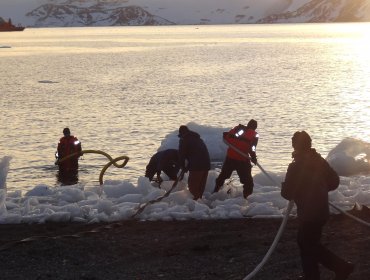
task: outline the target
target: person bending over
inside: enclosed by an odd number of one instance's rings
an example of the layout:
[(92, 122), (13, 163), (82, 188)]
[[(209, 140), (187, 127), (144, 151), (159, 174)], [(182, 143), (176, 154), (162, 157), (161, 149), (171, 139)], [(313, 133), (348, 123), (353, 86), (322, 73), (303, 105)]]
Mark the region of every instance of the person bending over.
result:
[(180, 168), (179, 165), (179, 154), (177, 149), (168, 149), (157, 152), (153, 155), (150, 160), (146, 168), (145, 176), (151, 181), (153, 181), (154, 174), (157, 177), (154, 180), (160, 184), (163, 180), (160, 175), (162, 171), (172, 180), (177, 180), (177, 174)]

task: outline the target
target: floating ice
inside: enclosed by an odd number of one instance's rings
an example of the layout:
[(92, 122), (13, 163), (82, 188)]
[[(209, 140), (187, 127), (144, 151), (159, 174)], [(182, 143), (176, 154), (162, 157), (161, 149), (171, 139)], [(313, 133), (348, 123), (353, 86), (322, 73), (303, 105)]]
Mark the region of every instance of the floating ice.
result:
[[(131, 219), (140, 207), (150, 201), (163, 197), (173, 186), (174, 181), (164, 181), (159, 189), (145, 177), (139, 177), (136, 185), (126, 181), (105, 181), (104, 185), (78, 185), (55, 187), (40, 184), (24, 194), (20, 191), (6, 192), (6, 177), (9, 169), (10, 157), (3, 157), (0, 163), (0, 223), (4, 224), (58, 222), (80, 222), (84, 223), (111, 222)], [(226, 219), (248, 217), (282, 217), (288, 202), (280, 196), (280, 183), (285, 175), (267, 171), (270, 177), (279, 184), (276, 185), (262, 173), (256, 174), (254, 178), (255, 185), (253, 194), (246, 200), (242, 195), (242, 187), (238, 180), (231, 180), (217, 193), (212, 193), (218, 172), (212, 169), (209, 174), (204, 195), (202, 199), (194, 201), (187, 187), (187, 173), (169, 195), (158, 202), (149, 205), (136, 218), (143, 220), (161, 220), (168, 221), (172, 220), (205, 219)], [(367, 167), (369, 151), (369, 144), (353, 139), (345, 139), (329, 153), (328, 160), (333, 167), (342, 175), (340, 185), (337, 189), (329, 193), (329, 198), (332, 203), (344, 210), (349, 210), (356, 204), (370, 206), (370, 178)], [(205, 141), (213, 141), (213, 147), (210, 151), (212, 157), (221, 159), (227, 148), (221, 142), (215, 142), (214, 137), (207, 137), (207, 133), (203, 133)], [(173, 147), (178, 143), (177, 135), (171, 135), (162, 141), (161, 149)], [(209, 128), (209, 134), (214, 135), (214, 128)], [(355, 174), (349, 178), (343, 174)], [(190, 129), (195, 130), (190, 123)], [(202, 130), (207, 132), (207, 127)]]
[(360, 140), (352, 138), (346, 138), (339, 143), (327, 156), (327, 160), (330, 164), (337, 172), (339, 175), (346, 176), (356, 175), (361, 173), (370, 174), (370, 144)]

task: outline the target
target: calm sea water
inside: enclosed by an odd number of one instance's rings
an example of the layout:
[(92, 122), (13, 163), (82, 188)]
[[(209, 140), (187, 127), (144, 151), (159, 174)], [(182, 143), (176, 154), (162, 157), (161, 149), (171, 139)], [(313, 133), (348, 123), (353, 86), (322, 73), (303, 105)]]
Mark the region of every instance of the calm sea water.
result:
[[(0, 44), (0, 51), (0, 95), (1, 101), (0, 156), (12, 156), (7, 182), (8, 190), (27, 190), (39, 184), (56, 185), (54, 153), (63, 128), (67, 126), (81, 141), (84, 149), (103, 150), (114, 157), (126, 155), (131, 158), (125, 170), (110, 169), (105, 176), (110, 179), (137, 181), (144, 173), (145, 165), (167, 135), (175, 133), (179, 125), (193, 122), (202, 126), (227, 129), (239, 123), (245, 123), (252, 117), (259, 122), (260, 141), (258, 147), (258, 154), (261, 165), (274, 172), (284, 172), (291, 159), (291, 135), (297, 130), (306, 129), (312, 136), (314, 145), (324, 157), (347, 136), (370, 142), (370, 24), (299, 24), (295, 25), (255, 25), (75, 28), (27, 29), (23, 32), (0, 33)], [(86, 155), (81, 162), (80, 182), (97, 184), (100, 171), (106, 160), (101, 155)]]

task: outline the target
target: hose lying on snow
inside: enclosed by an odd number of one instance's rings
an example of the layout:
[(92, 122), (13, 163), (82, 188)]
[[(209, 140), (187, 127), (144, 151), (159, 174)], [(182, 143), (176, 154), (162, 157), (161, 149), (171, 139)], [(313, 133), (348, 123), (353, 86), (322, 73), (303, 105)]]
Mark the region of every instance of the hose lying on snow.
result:
[(184, 176), (185, 172), (183, 169), (180, 174), (174, 182), (169, 191), (168, 191), (162, 196), (153, 200), (147, 202), (139, 206), (137, 210), (131, 217), (131, 218), (135, 218), (138, 214), (142, 213), (147, 206), (151, 204), (153, 204), (160, 201), (164, 198), (168, 196), (170, 196), (169, 195), (177, 185), (180, 180), (182, 180), (183, 176)]

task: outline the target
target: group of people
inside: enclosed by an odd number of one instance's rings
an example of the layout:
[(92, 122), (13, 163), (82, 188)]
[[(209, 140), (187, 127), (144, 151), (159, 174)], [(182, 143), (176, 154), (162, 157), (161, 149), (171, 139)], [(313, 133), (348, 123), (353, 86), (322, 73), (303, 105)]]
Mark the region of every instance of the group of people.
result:
[[(298, 227), (297, 238), (303, 271), (302, 280), (320, 280), (319, 263), (335, 273), (335, 280), (346, 280), (354, 270), (354, 265), (342, 259), (326, 248), (320, 241), (323, 229), (329, 217), (328, 192), (336, 189), (339, 185), (340, 180), (338, 175), (327, 162), (312, 146), (312, 139), (306, 131), (297, 131), (292, 138), (293, 151), (292, 155), (293, 161), (289, 164), (284, 182), (282, 183), (281, 194), (283, 198), (294, 201), (297, 207)], [(179, 142), (178, 149), (171, 149), (160, 151), (152, 156), (146, 168), (145, 176), (151, 181), (156, 181), (160, 184), (163, 180), (161, 176), (162, 170), (172, 181), (181, 179), (179, 173), (189, 172), (188, 181), (188, 188), (194, 200), (202, 199), (211, 165), (210, 156), (206, 145), (197, 132), (191, 131), (186, 125), (181, 125), (178, 132)], [(228, 146), (227, 153), (220, 173), (215, 182), (214, 192), (218, 192), (222, 187), (225, 181), (236, 171), (243, 186), (243, 195), (245, 199), (252, 194), (254, 185), (251, 173), (252, 163), (257, 165), (256, 147), (258, 142), (257, 121), (251, 119), (246, 126), (240, 124), (229, 131), (223, 133), (223, 140)], [(61, 159), (71, 154), (75, 154), (67, 160), (62, 160), (58, 163), (60, 175), (70, 177), (77, 173), (79, 153), (81, 149), (81, 144), (76, 137), (72, 136), (69, 129), (65, 128), (63, 132), (65, 136), (60, 139), (57, 150), (57, 157)]]
[[(312, 146), (312, 139), (306, 131), (297, 131), (292, 138), (293, 151), (292, 155), (293, 161), (288, 167), (285, 180), (282, 184), (281, 194), (285, 199), (294, 201), (297, 207), (297, 215), (299, 223), (297, 237), (297, 241), (300, 251), (303, 274), (299, 279), (306, 280), (320, 280), (319, 264), (324, 266), (335, 273), (335, 280), (346, 280), (354, 270), (354, 265), (344, 260), (325, 247), (321, 242), (322, 231), (329, 217), (328, 192), (337, 189), (340, 181), (338, 175), (327, 162)], [(240, 124), (229, 131), (223, 133), (223, 140), (228, 146), (226, 157), (223, 163), (221, 171), (215, 182), (214, 192), (218, 192), (229, 177), (236, 171), (243, 186), (243, 195), (245, 199), (252, 194), (254, 185), (251, 173), (252, 163), (257, 165), (256, 147), (258, 142), (257, 123), (253, 118), (246, 126)], [(195, 200), (201, 198), (204, 191), (208, 172), (210, 168), (210, 160), (208, 150), (198, 133), (191, 131), (185, 126), (181, 126), (179, 130), (179, 149), (176, 155), (176, 150), (172, 150), (173, 157), (171, 161), (176, 168), (168, 175), (165, 170), (166, 162), (164, 157), (157, 157), (162, 159), (156, 170), (158, 177), (162, 169), (172, 180), (180, 169), (189, 172), (188, 187)], [(159, 153), (166, 154), (165, 150)], [(149, 163), (147, 170), (151, 167)], [(153, 177), (146, 176), (150, 179)]]
[[(146, 168), (145, 176), (151, 181), (154, 180), (160, 184), (163, 181), (160, 175), (162, 171), (172, 180), (177, 180), (180, 175), (178, 175), (180, 168), (183, 173), (189, 172), (188, 181), (188, 188), (193, 197), (194, 200), (201, 198), (204, 192), (208, 176), (208, 172), (211, 168), (211, 163), (209, 153), (206, 145), (198, 133), (190, 130), (186, 125), (180, 126), (178, 135), (179, 139), (179, 149), (169, 149), (158, 152), (152, 156)], [(153, 178), (156, 173), (157, 177)]]
[[(163, 181), (160, 175), (162, 171), (172, 180), (176, 180), (180, 169), (184, 172), (189, 172), (188, 181), (188, 188), (194, 200), (202, 198), (207, 183), (208, 173), (211, 168), (211, 163), (209, 153), (207, 147), (198, 133), (191, 130), (183, 124), (179, 129), (178, 137), (180, 138), (178, 149), (169, 149), (158, 152), (152, 156), (146, 168), (145, 176), (152, 180), (156, 181), (160, 183)], [(236, 171), (243, 186), (243, 195), (246, 199), (253, 191), (253, 179), (251, 173), (252, 167), (251, 162), (257, 164), (256, 147), (258, 142), (257, 121), (251, 119), (246, 126), (240, 124), (222, 135), (225, 142), (230, 144), (227, 154), (220, 173), (215, 183), (214, 192), (218, 192), (224, 184), (225, 180), (231, 177), (233, 171)], [(246, 154), (241, 154), (234, 149), (242, 150)], [(153, 178), (156, 173), (157, 177)]]

